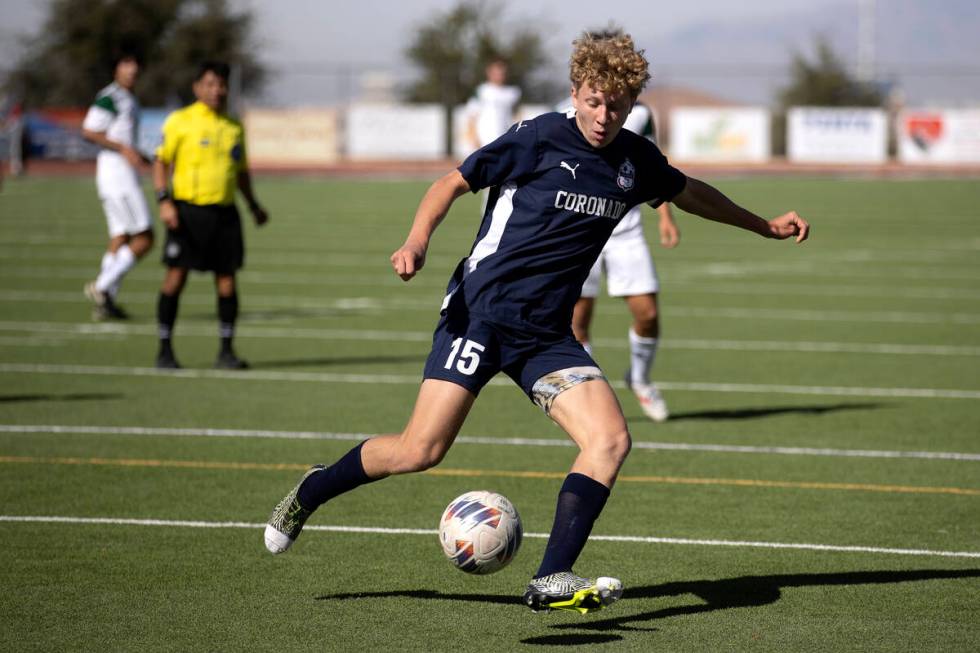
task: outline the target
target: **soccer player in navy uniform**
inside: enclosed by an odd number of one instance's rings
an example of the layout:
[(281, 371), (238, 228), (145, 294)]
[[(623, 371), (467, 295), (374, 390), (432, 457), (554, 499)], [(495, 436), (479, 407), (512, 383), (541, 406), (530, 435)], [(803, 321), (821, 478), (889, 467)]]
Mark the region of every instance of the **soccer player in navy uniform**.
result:
[(472, 250), (461, 262), (449, 284), (414, 410), (402, 433), (375, 437), (358, 445), (330, 466), (314, 465), (274, 510), (265, 531), (265, 547), (277, 554), (291, 547), (311, 513), (334, 496), (387, 476), (425, 470), (442, 461), (482, 387), (501, 370), (573, 438), (580, 451), (559, 492), (553, 526), (541, 564), (526, 589), (523, 600), (533, 610), (568, 609), (586, 612), (604, 607), (622, 596), (622, 582), (612, 577), (582, 577), (572, 570), (607, 499), (632, 443), (618, 399), (600, 369), (574, 337), (570, 326), (572, 311), (586, 276), (619, 219), (634, 205), (670, 201), (685, 211), (773, 238), (805, 240), (809, 225), (793, 211), (768, 221), (740, 207), (712, 187), (671, 167), (653, 142), (621, 129), (648, 76), (646, 60), (628, 35), (599, 40), (586, 34), (574, 43), (570, 73), (575, 116), (551, 113), (517, 123), (503, 136), (473, 153), (460, 167), (435, 182), (423, 197), (406, 241), (390, 258), (396, 273), (406, 282), (422, 269), (432, 233), (461, 194), (491, 187), (491, 196)]

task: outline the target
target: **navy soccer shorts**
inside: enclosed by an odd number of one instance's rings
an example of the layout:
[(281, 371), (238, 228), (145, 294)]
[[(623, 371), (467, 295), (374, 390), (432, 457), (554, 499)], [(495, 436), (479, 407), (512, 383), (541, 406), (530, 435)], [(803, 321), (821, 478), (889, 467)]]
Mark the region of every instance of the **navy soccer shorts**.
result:
[[(530, 399), (549, 413), (551, 402), (558, 393), (583, 381), (604, 378), (594, 361), (571, 334), (541, 334), (516, 327), (487, 321), (473, 314), (462, 316), (449, 312), (440, 319), (434, 334), (432, 350), (426, 362), (423, 377), (427, 379), (438, 379), (456, 383), (476, 395), (501, 370), (521, 387)], [(559, 370), (566, 371), (559, 380), (551, 374)]]

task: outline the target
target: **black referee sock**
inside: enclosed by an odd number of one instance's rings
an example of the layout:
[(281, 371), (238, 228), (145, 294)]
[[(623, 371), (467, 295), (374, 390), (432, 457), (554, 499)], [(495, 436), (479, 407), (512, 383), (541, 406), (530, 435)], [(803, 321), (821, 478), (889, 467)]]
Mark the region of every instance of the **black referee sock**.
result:
[(234, 293), (228, 297), (218, 296), (219, 334), (222, 352), (231, 352), (236, 322), (239, 310), (239, 305), (237, 293)]
[(172, 352), (171, 345), (172, 334), (177, 315), (179, 302), (179, 295), (167, 295), (161, 292), (158, 298), (157, 310), (158, 334), (160, 341), (161, 352)]
[(542, 562), (535, 576), (537, 578), (564, 571), (570, 571), (586, 543), (595, 521), (603, 509), (610, 492), (606, 486), (583, 474), (571, 473), (566, 477), (558, 497), (555, 519)]
[(361, 459), (362, 442), (352, 449), (335, 463), (322, 471), (311, 475), (303, 482), (298, 491), (297, 498), (301, 506), (308, 510), (314, 510), (324, 503), (341, 494), (378, 479), (372, 479), (368, 477), (364, 470)]

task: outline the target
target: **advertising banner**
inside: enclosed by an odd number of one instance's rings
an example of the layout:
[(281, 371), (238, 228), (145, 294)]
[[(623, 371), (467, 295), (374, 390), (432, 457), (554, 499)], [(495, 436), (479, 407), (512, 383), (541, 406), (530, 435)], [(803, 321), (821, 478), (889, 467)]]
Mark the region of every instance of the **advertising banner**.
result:
[(243, 121), (246, 131), (248, 157), (250, 164), (287, 166), (320, 165), (332, 163), (338, 159), (340, 146), (338, 111), (330, 109), (298, 108), (294, 109), (275, 109), (255, 108), (244, 111)]
[(347, 156), (351, 159), (389, 159), (416, 160), (439, 159), (445, 157), (446, 139), (443, 108), (435, 104), (361, 104), (352, 106), (347, 113)]
[(165, 120), (172, 110), (165, 108), (143, 108), (140, 113), (140, 117), (137, 129), (137, 149), (148, 157), (153, 158), (162, 140), (162, 127)]
[(905, 163), (946, 164), (980, 163), (980, 109), (937, 109), (904, 111), (900, 114), (896, 123), (899, 160)]
[(27, 112), (24, 117), (24, 127), (27, 138), (25, 155), (29, 158), (76, 160), (94, 159), (100, 148), (81, 137), (81, 126), (87, 109), (73, 108), (52, 108)]
[(771, 151), (770, 140), (770, 114), (766, 108), (704, 108), (680, 107), (672, 110), (670, 116), (670, 153), (673, 158), (683, 161), (718, 162), (763, 162), (769, 159)]
[(883, 109), (862, 108), (795, 107), (789, 110), (787, 116), (787, 156), (790, 161), (807, 163), (814, 162), (837, 163), (884, 163), (887, 158), (887, 116)]

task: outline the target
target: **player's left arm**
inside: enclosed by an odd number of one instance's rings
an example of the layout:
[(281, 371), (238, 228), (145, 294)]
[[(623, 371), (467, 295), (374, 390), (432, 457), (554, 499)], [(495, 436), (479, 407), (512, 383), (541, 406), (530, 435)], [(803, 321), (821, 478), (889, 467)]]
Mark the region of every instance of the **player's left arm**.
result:
[(265, 224), (268, 220), (268, 215), (264, 208), (259, 204), (253, 192), (250, 174), (247, 167), (243, 167), (237, 174), (237, 187), (245, 199), (252, 213), (255, 223), (260, 226)]
[(738, 205), (718, 190), (706, 183), (688, 176), (684, 189), (670, 201), (683, 210), (701, 217), (751, 231), (768, 238), (784, 239), (795, 236), (797, 244), (807, 239), (809, 232), (809, 224), (794, 211), (789, 212), (771, 220), (767, 220)]

